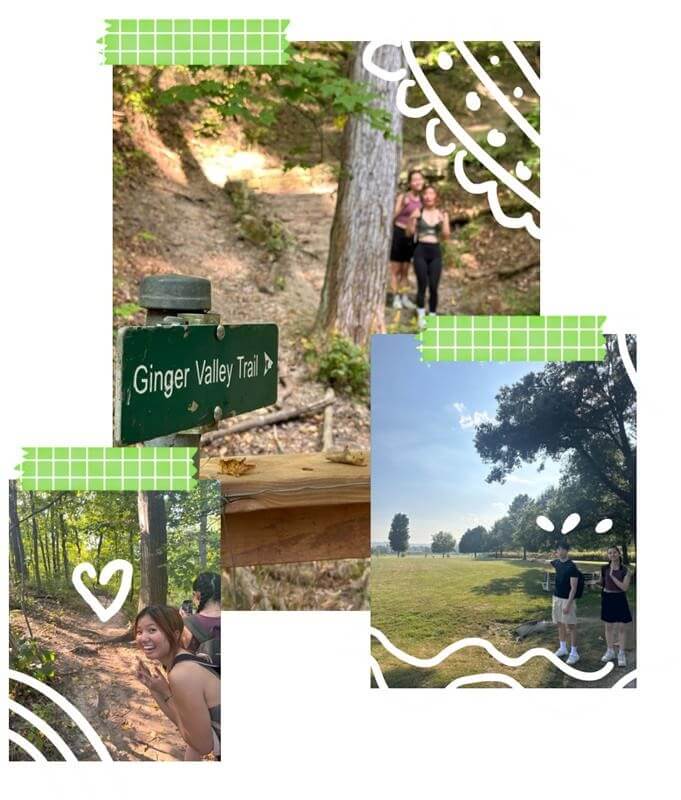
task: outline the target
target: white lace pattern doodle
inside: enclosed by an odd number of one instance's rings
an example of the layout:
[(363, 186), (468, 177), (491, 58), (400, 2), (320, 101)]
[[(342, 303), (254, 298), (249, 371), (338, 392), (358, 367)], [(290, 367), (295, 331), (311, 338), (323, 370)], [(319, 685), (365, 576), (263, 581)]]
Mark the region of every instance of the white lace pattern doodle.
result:
[[(534, 238), (540, 239), (540, 229), (529, 210), (518, 217), (511, 217), (503, 211), (497, 194), (500, 183), (537, 212), (541, 211), (541, 198), (523, 182), (529, 178), (527, 167), (519, 161), (514, 174), (510, 172), (481, 146), (466, 130), (442, 101), (419, 65), (410, 42), (375, 42), (368, 43), (363, 53), (363, 66), (376, 77), (391, 82), (399, 81), (396, 102), (399, 112), (410, 119), (431, 116), (426, 125), (426, 141), (429, 148), (435, 155), (449, 157), (460, 143), (461, 147), (454, 157), (454, 175), (464, 190), (474, 194), (486, 194), (490, 209), (497, 223), (511, 229), (525, 228)], [(535, 146), (540, 147), (540, 135), (518, 111), (462, 41), (454, 41), (457, 49), (486, 91), (497, 103), (511, 121)], [(402, 49), (408, 67), (392, 71), (386, 70), (373, 63), (373, 55), (381, 46), (394, 46)], [(539, 94), (540, 90), (539, 78), (514, 42), (504, 42), (507, 51), (534, 90)], [(464, 159), (469, 152), (493, 175), (492, 179), (477, 183), (471, 180), (465, 172)], [(417, 84), (427, 101), (424, 105), (414, 107), (407, 104), (407, 91)], [(495, 129), (488, 133), (488, 141), (492, 144), (502, 144), (505, 140), (504, 134)], [(450, 141), (444, 145), (438, 140), (436, 132), (441, 125), (449, 130)], [(466, 99), (467, 106), (473, 110), (480, 105), (476, 92), (469, 92)], [(438, 63), (441, 69), (451, 69), (452, 60), (448, 53), (442, 53)]]

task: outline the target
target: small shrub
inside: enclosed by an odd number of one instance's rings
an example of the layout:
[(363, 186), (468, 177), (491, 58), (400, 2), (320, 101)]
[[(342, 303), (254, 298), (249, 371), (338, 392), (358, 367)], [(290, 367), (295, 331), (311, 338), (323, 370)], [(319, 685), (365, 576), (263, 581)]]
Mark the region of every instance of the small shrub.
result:
[(55, 670), (56, 652), (40, 646), (34, 639), (21, 637), (15, 640), (14, 647), (10, 649), (10, 668), (31, 676), (41, 681), (48, 683), (55, 678)]
[(316, 363), (317, 370), (316, 379), (340, 392), (363, 398), (368, 396), (369, 390), (369, 362), (366, 350), (340, 335), (334, 334), (323, 349), (318, 350), (309, 344), (306, 358)]

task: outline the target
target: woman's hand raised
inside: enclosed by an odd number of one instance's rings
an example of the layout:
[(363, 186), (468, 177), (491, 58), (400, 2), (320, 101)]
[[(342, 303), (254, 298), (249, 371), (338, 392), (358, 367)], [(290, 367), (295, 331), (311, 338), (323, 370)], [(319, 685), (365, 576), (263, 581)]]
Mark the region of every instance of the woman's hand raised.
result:
[(150, 692), (166, 697), (171, 694), (167, 679), (163, 674), (158, 667), (154, 667), (153, 673), (138, 657), (137, 661), (136, 676), (140, 682), (148, 688)]

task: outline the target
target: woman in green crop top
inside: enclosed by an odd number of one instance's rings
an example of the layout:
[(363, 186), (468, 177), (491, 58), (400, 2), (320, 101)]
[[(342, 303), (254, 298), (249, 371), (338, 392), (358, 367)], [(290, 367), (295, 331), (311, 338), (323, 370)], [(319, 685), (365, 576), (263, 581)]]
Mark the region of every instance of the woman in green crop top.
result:
[(417, 241), (413, 258), (417, 281), (417, 308), (419, 327), (425, 327), (425, 294), (428, 289), (429, 313), (435, 315), (437, 308), (439, 283), (442, 271), (442, 255), (440, 241), (449, 239), (450, 233), (449, 215), (437, 207), (437, 191), (431, 185), (425, 187), (422, 194), (422, 208), (414, 211), (411, 217), (408, 232), (416, 237)]

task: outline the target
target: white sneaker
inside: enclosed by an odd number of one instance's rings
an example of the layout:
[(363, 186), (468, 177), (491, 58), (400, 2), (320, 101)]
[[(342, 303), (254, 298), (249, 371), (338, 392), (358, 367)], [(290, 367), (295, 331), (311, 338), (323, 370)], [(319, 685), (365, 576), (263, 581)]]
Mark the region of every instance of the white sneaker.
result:
[(563, 657), (567, 655), (568, 655), (568, 650), (564, 647), (560, 646), (554, 653), (557, 657)]
[(618, 667), (626, 667), (627, 665), (626, 656), (624, 651), (620, 650), (617, 657), (617, 663)]
[(615, 659), (616, 654), (614, 650), (610, 648), (608, 648), (603, 656), (602, 655), (601, 661), (604, 663)]
[(415, 310), (416, 306), (406, 294), (402, 294), (401, 297), (402, 306), (406, 309), (411, 310)]
[(565, 663), (568, 665), (573, 665), (577, 663), (580, 659), (578, 652), (574, 651), (576, 652), (571, 652), (567, 659)]
[(398, 293), (394, 294), (393, 301), (392, 305), (393, 309), (400, 309), (403, 307), (402, 300), (401, 296)]
[(425, 329), (426, 325), (425, 309), (417, 308), (418, 322), (418, 326), (421, 330)]

